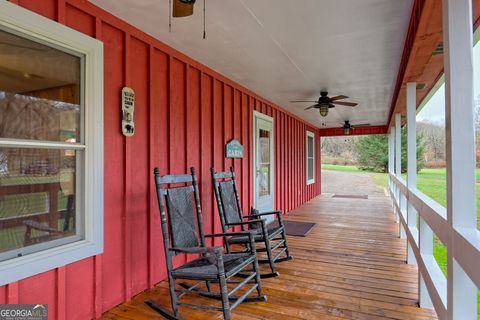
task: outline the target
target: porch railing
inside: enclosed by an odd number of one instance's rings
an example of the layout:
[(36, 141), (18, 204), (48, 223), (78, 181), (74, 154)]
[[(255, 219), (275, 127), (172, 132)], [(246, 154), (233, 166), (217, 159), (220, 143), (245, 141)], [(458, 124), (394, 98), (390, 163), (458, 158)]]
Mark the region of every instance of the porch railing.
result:
[[(417, 164), (416, 149), (416, 83), (408, 83), (406, 88), (407, 132), (407, 180), (402, 179), (401, 164), (401, 135), (402, 115), (397, 113), (389, 135), (389, 189), (396, 219), (399, 224), (399, 236), (407, 240), (407, 263), (418, 265), (419, 277), (419, 298), (421, 307), (434, 308), (439, 319), (459, 320), (480, 319), (477, 314), (478, 292), (480, 285), (480, 232), (477, 228), (475, 135), (473, 105), (473, 55), (472, 0), (443, 0), (443, 17), (445, 81), (445, 105), (447, 177), (447, 209), (418, 190), (416, 186)], [(447, 274), (444, 275), (434, 256), (434, 235), (445, 245), (447, 253)]]

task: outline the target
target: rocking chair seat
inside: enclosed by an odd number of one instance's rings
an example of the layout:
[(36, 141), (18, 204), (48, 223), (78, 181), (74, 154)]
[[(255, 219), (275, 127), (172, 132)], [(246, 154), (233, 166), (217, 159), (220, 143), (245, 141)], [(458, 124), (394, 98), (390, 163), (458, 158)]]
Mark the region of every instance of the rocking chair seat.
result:
[[(174, 278), (203, 280), (218, 280), (218, 272), (214, 256), (205, 256), (192, 261), (171, 271)], [(227, 279), (240, 271), (247, 265), (251, 263), (255, 260), (255, 255), (251, 253), (234, 253), (230, 254), (223, 254), (223, 260), (225, 271), (225, 276)], [(248, 242), (248, 236), (246, 238)]]
[[(249, 241), (248, 236), (242, 236), (234, 236), (227, 239), (227, 241), (231, 244), (237, 244), (246, 243)], [(284, 228), (279, 226), (275, 226), (267, 229), (268, 234), (268, 238), (271, 239), (275, 237), (280, 234), (283, 230)], [(254, 239), (257, 243), (258, 242), (264, 241), (263, 236), (261, 229), (254, 229), (255, 231)], [(252, 231), (254, 230), (249, 230)]]

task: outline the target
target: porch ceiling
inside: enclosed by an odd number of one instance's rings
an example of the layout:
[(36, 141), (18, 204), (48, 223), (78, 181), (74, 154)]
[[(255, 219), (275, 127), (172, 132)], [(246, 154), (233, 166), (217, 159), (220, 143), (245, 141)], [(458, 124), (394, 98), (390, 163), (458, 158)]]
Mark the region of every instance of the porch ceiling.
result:
[[(374, 125), (387, 124), (396, 79), (411, 11), (412, 1), (370, 0), (355, 1), (345, 0), (261, 0), (207, 0), (207, 38), (202, 40), (202, 0), (197, 1), (194, 16), (186, 18), (173, 19), (172, 33), (168, 29), (168, 0), (90, 0), (96, 4), (165, 43), (188, 55), (320, 128), (339, 127), (344, 120), (350, 120), (352, 124), (367, 123)], [(291, 104), (289, 100), (317, 100), (320, 89), (328, 89), (330, 96), (345, 94), (360, 105), (355, 108), (339, 106), (331, 110), (327, 117), (323, 118), (314, 110), (304, 110), (309, 104)]]

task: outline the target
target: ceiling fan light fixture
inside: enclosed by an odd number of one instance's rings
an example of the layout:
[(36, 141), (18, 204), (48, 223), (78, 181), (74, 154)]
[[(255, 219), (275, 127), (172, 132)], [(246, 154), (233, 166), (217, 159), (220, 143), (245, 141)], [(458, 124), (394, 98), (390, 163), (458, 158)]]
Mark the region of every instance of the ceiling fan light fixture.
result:
[(327, 103), (323, 103), (319, 105), (319, 112), (322, 117), (326, 117), (328, 115), (329, 109), (329, 104)]
[(346, 135), (350, 135), (351, 131), (354, 128), (349, 124), (351, 123), (347, 120), (346, 120), (343, 126), (343, 133)]
[(179, 17), (184, 17), (192, 15), (195, 1), (181, 0), (173, 0), (173, 12), (172, 16), (176, 18)]

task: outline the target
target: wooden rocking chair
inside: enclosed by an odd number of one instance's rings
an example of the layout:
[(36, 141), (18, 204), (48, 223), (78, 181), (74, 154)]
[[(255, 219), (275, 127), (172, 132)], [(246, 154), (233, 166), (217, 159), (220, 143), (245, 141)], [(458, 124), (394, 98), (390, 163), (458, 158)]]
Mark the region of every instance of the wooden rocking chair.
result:
[[(180, 319), (178, 307), (183, 306), (199, 309), (222, 311), (224, 319), (231, 320), (231, 310), (243, 302), (256, 301), (266, 301), (266, 296), (262, 294), (253, 234), (249, 232), (226, 233), (205, 235), (203, 229), (203, 224), (198, 186), (194, 168), (191, 168), (191, 174), (172, 175), (160, 176), (158, 168), (154, 168), (154, 172), (161, 222), (171, 301), (172, 312), (167, 311), (153, 300), (148, 300), (144, 302), (167, 319)], [(246, 238), (249, 245), (248, 250), (224, 253), (224, 247), (206, 247), (204, 238), (223, 237), (227, 236), (241, 236)], [(221, 306), (200, 305), (179, 302), (180, 298), (189, 293), (221, 300)], [(181, 253), (188, 254), (200, 255), (197, 259), (175, 268), (172, 261), (174, 256)], [(177, 288), (176, 280), (198, 280), (194, 285), (178, 283), (181, 288)], [(232, 279), (240, 273), (249, 275), (239, 280)], [(212, 283), (218, 284), (219, 292), (212, 292)], [(234, 296), (242, 288), (249, 284), (251, 285), (238, 295)], [(256, 290), (256, 296), (249, 295)], [(206, 289), (201, 289), (203, 284)]]
[[(255, 233), (255, 244), (263, 244), (263, 247), (257, 248), (257, 252), (265, 252), (268, 259), (259, 260), (260, 263), (268, 263), (272, 273), (261, 274), (262, 278), (274, 277), (280, 275), (275, 270), (275, 263), (294, 259), (289, 253), (287, 239), (283, 223), (281, 211), (265, 212), (261, 213), (257, 210), (252, 208), (251, 214), (244, 216), (242, 212), (242, 207), (239, 199), (234, 170), (231, 166), (230, 171), (222, 172), (217, 172), (211, 167), (211, 172), (223, 233), (235, 226), (240, 226), (242, 231), (247, 230), (247, 226)], [(231, 245), (238, 244), (248, 245), (248, 237), (235, 235), (230, 237), (225, 237), (225, 241), (227, 246), (227, 253), (231, 249)], [(269, 215), (276, 215), (278, 222), (278, 226), (266, 225), (265, 220), (260, 218)]]

